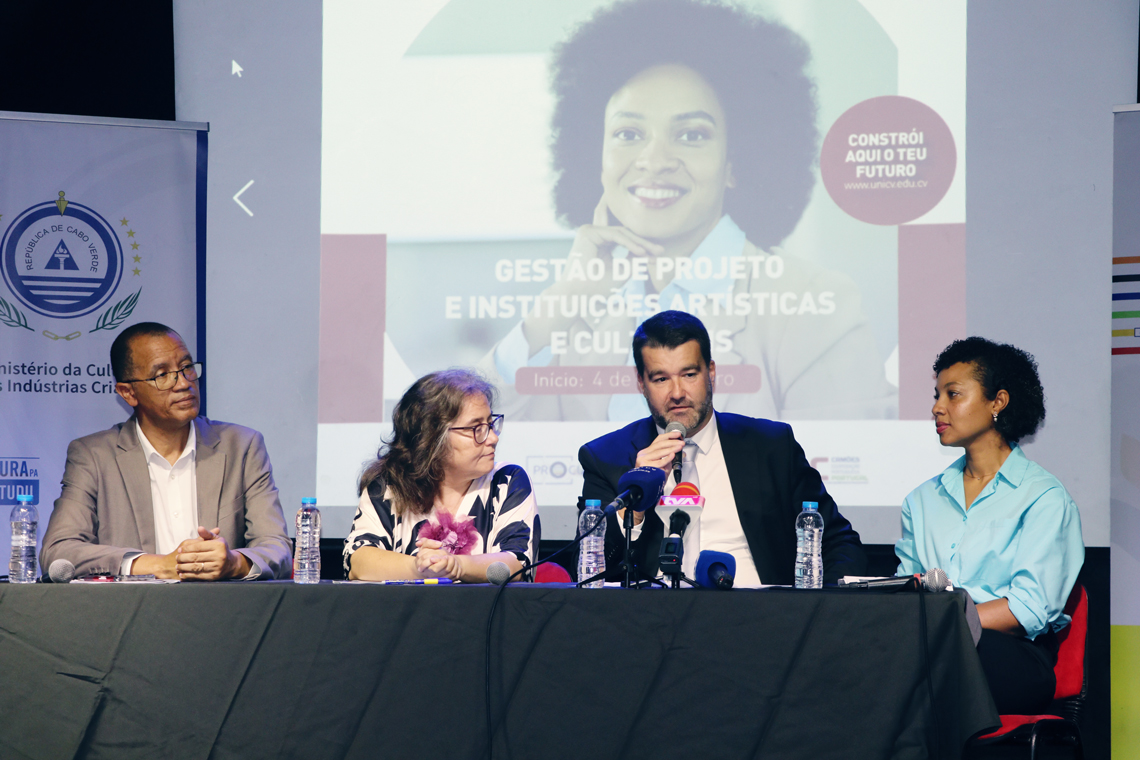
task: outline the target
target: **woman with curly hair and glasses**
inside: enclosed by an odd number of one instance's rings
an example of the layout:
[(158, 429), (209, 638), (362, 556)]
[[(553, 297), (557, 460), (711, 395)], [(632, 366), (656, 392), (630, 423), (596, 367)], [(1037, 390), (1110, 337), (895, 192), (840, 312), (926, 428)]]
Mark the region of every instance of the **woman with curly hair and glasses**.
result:
[(517, 370), (527, 366), (586, 366), (631, 364), (628, 340), (639, 323), (656, 312), (675, 308), (696, 315), (708, 326), (718, 365), (746, 364), (761, 368), (760, 390), (725, 397), (726, 410), (771, 418), (896, 418), (898, 397), (890, 386), (856, 287), (848, 277), (774, 250), (798, 225), (814, 189), (817, 142), (815, 87), (806, 72), (810, 55), (804, 40), (785, 27), (727, 4), (689, 0), (630, 0), (600, 10), (554, 51), (552, 141), (555, 213), (577, 232), (561, 277), (544, 292), (483, 365), (503, 391), (506, 410), (529, 419), (629, 420), (646, 415), (644, 400), (631, 389), (612, 397), (606, 394), (522, 395), (513, 388)]
[(983, 630), (977, 649), (999, 714), (1039, 714), (1047, 709), (1055, 691), (1056, 632), (1070, 622), (1062, 611), (1083, 564), (1084, 549), (1078, 508), (1059, 480), (1027, 457), (1017, 442), (1035, 433), (1045, 418), (1044, 395), (1033, 356), (1013, 346), (973, 337), (951, 343), (937, 358), (935, 400), (932, 412), (941, 445), (964, 448), (966, 455), (910, 493), (902, 506), (902, 536), (895, 546), (901, 576), (941, 567), (956, 587), (963, 588), (975, 601)]
[(520, 466), (495, 462), (495, 451), (503, 425), (504, 415), (493, 413), (494, 387), (477, 374), (460, 368), (429, 374), (415, 382), (398, 402), (393, 415), (393, 433), (360, 478), (360, 504), (344, 548), (344, 566), (347, 578), (358, 580), (446, 579), (480, 583), (487, 582), (486, 570), (493, 562), (503, 562), (514, 572), (536, 556), (539, 542), (539, 520), (529, 478)]

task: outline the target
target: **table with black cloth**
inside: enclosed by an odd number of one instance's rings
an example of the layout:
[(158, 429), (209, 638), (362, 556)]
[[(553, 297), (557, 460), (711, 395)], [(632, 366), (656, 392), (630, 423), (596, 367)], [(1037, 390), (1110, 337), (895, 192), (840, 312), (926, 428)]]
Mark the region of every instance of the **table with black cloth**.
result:
[[(399, 586), (233, 582), (218, 584), (0, 585), (0, 758), (486, 758), (484, 679), (485, 623), (497, 588), (486, 586)], [(518, 584), (505, 589), (494, 617), (491, 670), (495, 758), (893, 758), (958, 757), (966, 738), (999, 722), (966, 624), (962, 594), (888, 594), (834, 590), (587, 590), (564, 586)], [(927, 646), (921, 646), (923, 608)]]

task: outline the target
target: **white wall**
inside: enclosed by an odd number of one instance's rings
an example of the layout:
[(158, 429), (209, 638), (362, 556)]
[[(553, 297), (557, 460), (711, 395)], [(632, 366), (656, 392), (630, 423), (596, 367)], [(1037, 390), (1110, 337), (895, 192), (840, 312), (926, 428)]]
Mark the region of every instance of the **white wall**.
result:
[(1138, 7), (1136, 0), (1091, 3), (1043, 2), (972, 2), (968, 9), (967, 126), (971, 167), (967, 188), (967, 328), (972, 333), (1018, 345), (1036, 356), (1048, 403), (1046, 425), (1025, 448), (1026, 454), (1061, 479), (1080, 507), (1086, 546), (1109, 545), (1110, 309), (1112, 241), (1113, 105), (1136, 100)]

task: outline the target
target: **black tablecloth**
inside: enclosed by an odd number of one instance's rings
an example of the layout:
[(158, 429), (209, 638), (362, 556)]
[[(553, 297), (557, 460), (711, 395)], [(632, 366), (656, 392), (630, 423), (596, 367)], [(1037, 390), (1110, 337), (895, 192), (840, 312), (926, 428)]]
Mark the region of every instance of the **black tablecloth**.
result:
[[(484, 630), (495, 588), (484, 586), (433, 587), (271, 583), (0, 586), (0, 758), (485, 758)], [(494, 620), (492, 675), (496, 758), (892, 758), (957, 757), (966, 738), (998, 721), (956, 593), (925, 595), (926, 629), (932, 682), (925, 679), (920, 596), (842, 591), (583, 590), (550, 585), (517, 585), (505, 590)]]

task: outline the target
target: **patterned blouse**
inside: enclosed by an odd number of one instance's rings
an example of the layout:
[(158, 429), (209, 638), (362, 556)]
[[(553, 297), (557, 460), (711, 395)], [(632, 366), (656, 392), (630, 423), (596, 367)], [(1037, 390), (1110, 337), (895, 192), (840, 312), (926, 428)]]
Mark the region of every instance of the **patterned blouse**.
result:
[[(540, 523), (529, 477), (519, 465), (497, 463), (493, 471), (471, 483), (456, 514), (456, 519), (471, 518), (478, 536), (469, 554), (511, 552), (524, 564), (537, 558), (540, 538)], [(416, 541), (422, 526), (429, 520), (438, 525), (434, 515), (396, 515), (391, 506), (391, 492), (379, 481), (374, 481), (361, 496), (351, 530), (345, 541), (343, 555), (346, 578), (349, 572), (352, 554), (363, 546), (371, 546), (410, 555), (417, 554)]]

